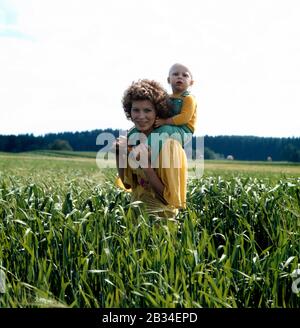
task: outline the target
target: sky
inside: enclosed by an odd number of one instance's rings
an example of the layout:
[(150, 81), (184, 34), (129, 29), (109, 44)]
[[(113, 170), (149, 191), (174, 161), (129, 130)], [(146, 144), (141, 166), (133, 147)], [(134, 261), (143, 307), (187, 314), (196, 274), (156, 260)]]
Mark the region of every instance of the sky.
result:
[(32, 133), (39, 136), (50, 132), (79, 131), (108, 128), (127, 129), (133, 124), (125, 118), (121, 103), (123, 93), (132, 82), (142, 78), (156, 79), (171, 93), (167, 80), (168, 70), (173, 63), (179, 62), (189, 67), (193, 74), (195, 82), (191, 90), (198, 102), (198, 117), (196, 135), (249, 135), (269, 137), (300, 137), (300, 1), (296, 0), (123, 0), (98, 1), (93, 0), (0, 0), (0, 134), (17, 134)]

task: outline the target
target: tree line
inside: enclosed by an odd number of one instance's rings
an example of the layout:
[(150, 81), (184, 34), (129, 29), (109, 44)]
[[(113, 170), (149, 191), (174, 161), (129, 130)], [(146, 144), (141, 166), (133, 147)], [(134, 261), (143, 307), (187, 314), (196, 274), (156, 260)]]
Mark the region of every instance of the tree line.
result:
[[(210, 136), (206, 135), (204, 138), (204, 155), (206, 159), (224, 159), (229, 158), (239, 160), (247, 160), (252, 161), (257, 160), (262, 161), (266, 160), (300, 162), (300, 137), (284, 138), (245, 136)], [(21, 152), (50, 149), (63, 150), (86, 151), (97, 151), (101, 149), (101, 145), (96, 144), (97, 136), (104, 132), (109, 133), (118, 138), (120, 131), (115, 129), (100, 129), (91, 131), (75, 132), (51, 133), (41, 136), (34, 136), (33, 134), (15, 135), (0, 135), (0, 151), (5, 152)]]

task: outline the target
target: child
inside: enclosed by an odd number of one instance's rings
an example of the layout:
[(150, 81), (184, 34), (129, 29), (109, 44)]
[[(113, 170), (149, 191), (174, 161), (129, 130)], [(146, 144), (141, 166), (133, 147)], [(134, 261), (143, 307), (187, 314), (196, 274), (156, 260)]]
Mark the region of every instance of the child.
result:
[[(190, 70), (182, 64), (176, 63), (169, 69), (168, 83), (170, 83), (173, 93), (170, 98), (171, 104), (168, 114), (164, 117), (157, 117), (154, 124), (155, 129), (152, 134), (147, 137), (147, 142), (151, 149), (151, 163), (155, 163), (162, 146), (164, 140), (170, 137), (180, 142), (183, 147), (190, 141), (195, 130), (196, 120), (196, 113), (197, 105), (194, 97), (188, 91), (189, 87), (193, 85), (193, 79)], [(134, 133), (139, 132), (135, 127), (128, 132), (128, 138)]]
[(196, 113), (197, 105), (194, 97), (188, 91), (189, 87), (193, 85), (193, 78), (191, 73), (189, 69), (185, 66), (181, 64), (177, 63), (171, 66), (169, 71), (168, 82), (171, 86), (173, 94), (172, 94), (170, 99), (172, 104), (171, 117), (165, 119), (163, 118), (157, 118), (155, 122), (155, 129), (162, 125), (174, 125), (179, 126), (184, 129), (184, 132), (193, 134), (195, 130), (196, 120)]

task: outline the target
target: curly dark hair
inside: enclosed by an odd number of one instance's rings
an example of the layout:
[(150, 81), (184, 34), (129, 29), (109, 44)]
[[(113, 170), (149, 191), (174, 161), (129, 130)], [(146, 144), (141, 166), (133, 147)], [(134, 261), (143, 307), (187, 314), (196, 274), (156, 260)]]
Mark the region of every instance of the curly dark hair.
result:
[(133, 101), (142, 100), (148, 100), (152, 102), (156, 110), (157, 115), (162, 118), (166, 118), (170, 116), (170, 105), (169, 96), (166, 90), (157, 82), (153, 80), (143, 79), (132, 83), (130, 87), (125, 91), (122, 100), (122, 104), (125, 114), (128, 119), (131, 119), (131, 110)]

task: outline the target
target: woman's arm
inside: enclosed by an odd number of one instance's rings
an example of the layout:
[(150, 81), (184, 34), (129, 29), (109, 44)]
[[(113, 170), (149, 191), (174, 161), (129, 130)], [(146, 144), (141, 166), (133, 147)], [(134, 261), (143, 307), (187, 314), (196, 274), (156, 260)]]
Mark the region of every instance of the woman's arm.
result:
[(125, 183), (124, 182), (125, 171), (124, 166), (120, 167), (120, 158), (122, 162), (123, 161), (127, 161), (127, 138), (123, 137), (119, 137), (121, 138), (118, 138), (115, 144), (116, 156), (116, 164), (119, 176), (122, 181), (123, 184), (126, 189), (129, 189), (131, 186)]
[(160, 152), (160, 165), (157, 171), (150, 167), (150, 165), (143, 169), (152, 189), (156, 192), (158, 196), (168, 204), (178, 208), (184, 208), (186, 205), (187, 172), (187, 160), (186, 155), (180, 143), (177, 140), (171, 139), (166, 140)]
[(163, 197), (168, 204), (172, 205), (177, 208), (184, 208), (186, 205), (187, 172), (187, 160), (185, 152), (180, 144), (177, 140), (171, 139), (166, 140), (164, 144), (160, 153), (160, 159), (162, 163), (158, 169), (158, 175), (165, 187)]
[(164, 191), (165, 187), (161, 180), (158, 176), (156, 172), (151, 166), (151, 152), (148, 146), (143, 143), (141, 143), (141, 144), (133, 148), (132, 152), (132, 156), (137, 160), (139, 165), (143, 170), (150, 185), (150, 186), (154, 191), (156, 193), (161, 197), (163, 198)]
[(124, 168), (120, 168), (119, 165), (119, 156), (117, 153), (116, 158), (116, 164), (118, 172), (118, 174), (123, 183), (124, 183)]
[(159, 196), (163, 198), (164, 191), (165, 187), (164, 185), (153, 168), (149, 167), (150, 168), (144, 168), (143, 170), (151, 187)]

